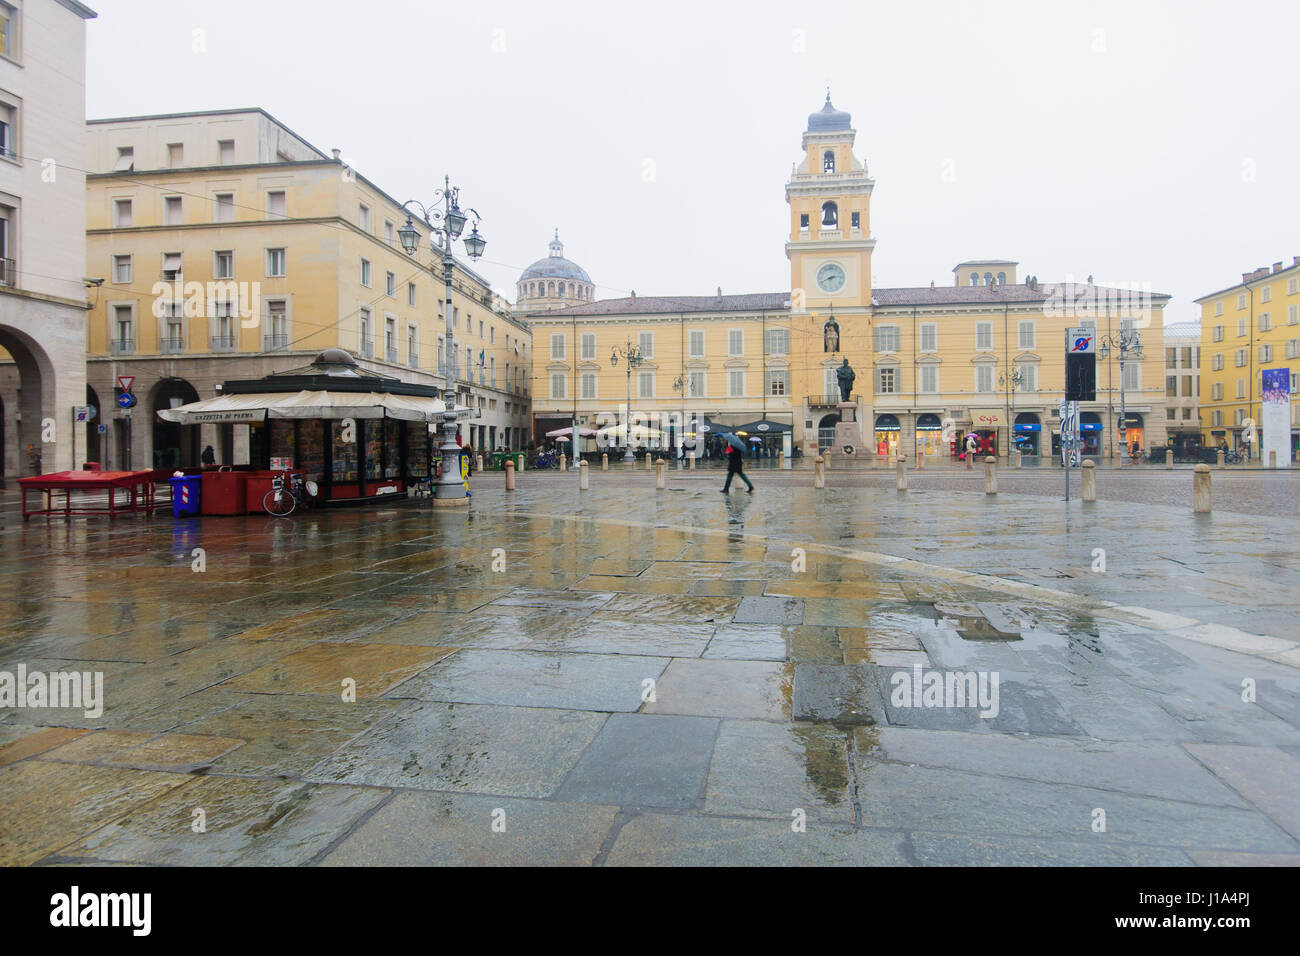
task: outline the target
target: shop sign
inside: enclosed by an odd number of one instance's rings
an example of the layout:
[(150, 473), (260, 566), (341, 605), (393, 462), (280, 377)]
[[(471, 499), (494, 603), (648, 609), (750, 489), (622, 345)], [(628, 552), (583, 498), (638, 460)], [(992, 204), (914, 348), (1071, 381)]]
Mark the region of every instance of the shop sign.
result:
[(1004, 411), (997, 409), (979, 409), (971, 408), (970, 412), (972, 427), (977, 430), (986, 429), (991, 429), (1005, 426), (1006, 422)]

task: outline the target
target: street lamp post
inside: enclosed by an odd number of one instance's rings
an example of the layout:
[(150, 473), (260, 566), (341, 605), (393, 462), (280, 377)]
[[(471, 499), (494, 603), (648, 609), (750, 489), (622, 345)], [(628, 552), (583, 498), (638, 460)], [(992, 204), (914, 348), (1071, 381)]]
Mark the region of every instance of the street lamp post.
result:
[(625, 359), (627, 370), (627, 401), (624, 425), (625, 453), (622, 461), (629, 462), (634, 461), (635, 457), (631, 449), (630, 434), (630, 393), (630, 377), (633, 368), (639, 366), (643, 361), (639, 348), (633, 345), (630, 338), (624, 347), (615, 347), (611, 355), (611, 365), (616, 367), (620, 357)]
[[(459, 415), (455, 410), (455, 364), (453, 360), (453, 324), (452, 287), (454, 266), (453, 243), (460, 238), (467, 220), (458, 203), (459, 190), (450, 186), (449, 177), (444, 177), (444, 187), (436, 190), (432, 210), (415, 200), (406, 201), (402, 208), (407, 211), (406, 224), (397, 231), (404, 250), (410, 256), (416, 256), (420, 237), (407, 207), (416, 207), (430, 233), (430, 249), (442, 259), (445, 288), (444, 308), (445, 328), (445, 343), (443, 352), (444, 398), (445, 409), (442, 422), (441, 473), (434, 490), (434, 505), (442, 507), (467, 504), (459, 464), (460, 447), (456, 443)], [(470, 235), (464, 238), (465, 249), (471, 260), (477, 260), (483, 253), (486, 244), (476, 229), (481, 218), (475, 209), (469, 207), (468, 212), (474, 216), (474, 224)]]
[(1020, 368), (1016, 367), (1007, 374), (999, 375), (998, 385), (1008, 391), (1008, 404), (1007, 409), (1008, 419), (1007, 424), (1009, 441), (1008, 456), (1010, 455), (1013, 446), (1017, 444), (1014, 429), (1014, 395), (1017, 388), (1023, 384), (1025, 378)]
[(1136, 329), (1122, 325), (1118, 335), (1110, 333), (1100, 336), (1098, 354), (1103, 360), (1107, 360), (1112, 349), (1118, 352), (1121, 377), (1121, 415), (1117, 431), (1121, 446), (1121, 458), (1128, 452), (1126, 440), (1127, 422), (1125, 392), (1125, 366), (1130, 356), (1140, 362), (1144, 357), (1139, 334)]

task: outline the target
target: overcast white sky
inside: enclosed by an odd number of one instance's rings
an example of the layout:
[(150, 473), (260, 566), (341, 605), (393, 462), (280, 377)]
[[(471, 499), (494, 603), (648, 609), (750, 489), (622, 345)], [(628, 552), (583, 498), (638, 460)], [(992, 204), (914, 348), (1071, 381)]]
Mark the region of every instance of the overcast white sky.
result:
[[(510, 299), (519, 270), (541, 257), (556, 225), (570, 257), (589, 271), (603, 296), (788, 290), (786, 183), (810, 112), (820, 109), (829, 83), (836, 107), (852, 112), (857, 151), (876, 181), (872, 210), (876, 286), (951, 284), (953, 265), (970, 257), (1019, 259), (1023, 276), (1144, 282), (1174, 296), (1166, 321), (1198, 318), (1192, 299), (1232, 284), (1241, 272), (1300, 254), (1300, 125), (1294, 116), (1300, 4), (1276, 2), (963, 3), (423, 2), (411, 0), (90, 0), (100, 17), (89, 23), (88, 112), (90, 118), (259, 105), (323, 151), (338, 147), (358, 170), (398, 199), (429, 199), (446, 171), (482, 216), (488, 253), (478, 267)], [(207, 50), (194, 52), (196, 29)]]

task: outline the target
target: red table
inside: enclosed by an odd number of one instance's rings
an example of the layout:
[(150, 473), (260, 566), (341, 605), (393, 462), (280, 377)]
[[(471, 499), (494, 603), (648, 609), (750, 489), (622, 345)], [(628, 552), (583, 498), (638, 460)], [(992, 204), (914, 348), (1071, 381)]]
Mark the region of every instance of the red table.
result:
[[(120, 513), (153, 512), (155, 504), (154, 470), (124, 472), (86, 471), (67, 471), (17, 479), (22, 491), (22, 504), (24, 521), (33, 514), (39, 515), (62, 514), (66, 517), (75, 514), (107, 514), (112, 517)], [(82, 507), (73, 508), (72, 491), (101, 493), (106, 491), (108, 495), (107, 506), (88, 506), (82, 501)], [(27, 494), (31, 490), (45, 493), (45, 508), (28, 509)], [(129, 504), (118, 506), (116, 493), (119, 489), (129, 492)], [(52, 506), (54, 493), (61, 490), (65, 493), (63, 507)]]

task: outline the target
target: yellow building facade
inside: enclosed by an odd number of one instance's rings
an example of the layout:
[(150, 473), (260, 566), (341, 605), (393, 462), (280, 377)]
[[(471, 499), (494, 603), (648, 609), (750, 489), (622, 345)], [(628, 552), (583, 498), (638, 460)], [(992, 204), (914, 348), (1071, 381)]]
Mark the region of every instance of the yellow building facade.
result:
[(1293, 462), (1300, 457), (1300, 283), (1300, 257), (1295, 257), (1289, 266), (1280, 261), (1241, 275), (1242, 282), (1195, 300), (1201, 311), (1201, 427), (1206, 446), (1225, 443), (1234, 450), (1243, 450), (1250, 423), (1254, 423), (1257, 435), (1251, 450), (1256, 455), (1260, 446), (1262, 370), (1288, 369), (1291, 396), (1289, 445)]
[[(727, 428), (762, 422), (791, 428), (794, 448), (803, 454), (950, 455), (966, 434), (976, 434), (981, 454), (1006, 455), (1018, 448), (1034, 460), (1050, 455), (1059, 443), (1059, 400), (1063, 397), (1066, 329), (1091, 326), (1102, 341), (1118, 341), (1122, 327), (1139, 335), (1142, 351), (1125, 353), (1122, 372), (1118, 347), (1098, 361), (1097, 400), (1081, 405), (1086, 455), (1107, 460), (1118, 458), (1135, 442), (1144, 451), (1165, 446), (1162, 314), (1169, 297), (1136, 283), (1041, 283), (1032, 275), (1018, 282), (1018, 262), (994, 259), (965, 261), (954, 268), (951, 287), (874, 288), (869, 204), (875, 183), (853, 149), (856, 136), (848, 113), (835, 109), (829, 97), (820, 111), (810, 115), (803, 137), (803, 155), (787, 184), (790, 221), (784, 247), (790, 264), (789, 291), (737, 295), (637, 297), (562, 304), (526, 312), (539, 350), (534, 369), (534, 431), (537, 436), (574, 418), (591, 427), (630, 416), (657, 425), (664, 445), (680, 445), (703, 421)], [(855, 376), (850, 394), (854, 428), (835, 430), (846, 415), (836, 373), (846, 359)], [(637, 349), (642, 359), (629, 374), (624, 352)]]
[[(101, 444), (91, 432), (91, 457), (118, 466), (130, 459), (134, 467), (196, 465), (202, 448), (212, 444), (220, 462), (244, 463), (260, 436), (240, 434), (242, 426), (172, 426), (157, 421), (157, 409), (210, 397), (225, 379), (252, 379), (305, 364), (325, 348), (342, 348), (354, 354), (362, 366), (409, 382), (441, 386), (444, 380), (444, 280), (423, 228), (418, 255), (406, 255), (396, 233), (407, 220), (399, 202), (345, 164), (338, 154), (328, 157), (259, 109), (90, 121), (87, 188), (87, 270), (104, 281), (94, 293), (88, 328), (89, 384), (108, 432)], [(480, 418), (461, 427), (473, 446), (520, 445), (526, 428), (531, 354), (529, 331), (482, 277), (458, 261), (453, 284), (453, 366), (459, 402), (480, 409)], [(113, 400), (119, 376), (133, 376), (138, 405), (130, 428)]]

